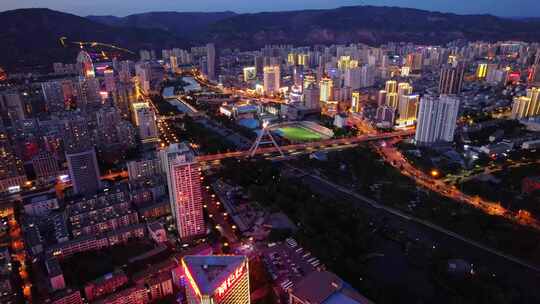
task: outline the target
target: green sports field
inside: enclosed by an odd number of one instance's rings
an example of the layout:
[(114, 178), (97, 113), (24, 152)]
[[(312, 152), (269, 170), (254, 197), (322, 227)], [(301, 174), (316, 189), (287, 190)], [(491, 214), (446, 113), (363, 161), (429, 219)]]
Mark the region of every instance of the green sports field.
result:
[(289, 140), (297, 142), (322, 140), (321, 135), (308, 129), (302, 127), (290, 126), (287, 127), (283, 127), (278, 129), (279, 134), (283, 137)]

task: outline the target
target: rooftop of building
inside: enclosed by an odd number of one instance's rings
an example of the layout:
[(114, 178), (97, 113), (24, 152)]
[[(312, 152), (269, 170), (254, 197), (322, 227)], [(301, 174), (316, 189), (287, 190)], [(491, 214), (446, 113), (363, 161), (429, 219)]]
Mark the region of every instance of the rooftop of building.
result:
[(106, 274), (88, 283), (88, 284), (92, 284), (99, 285), (110, 280), (114, 278), (125, 277), (126, 277), (127, 280), (127, 277), (124, 271), (120, 270), (116, 270), (116, 271), (109, 273)]
[(225, 279), (248, 259), (244, 256), (185, 256), (183, 260), (198, 288), (202, 294), (211, 295), (220, 285)]
[(346, 284), (343, 280), (333, 273), (326, 271), (316, 271), (309, 274), (296, 285), (292, 292), (292, 294), (306, 302), (314, 304), (332, 304), (336, 303), (345, 304), (359, 304), (370, 304), (371, 302)]

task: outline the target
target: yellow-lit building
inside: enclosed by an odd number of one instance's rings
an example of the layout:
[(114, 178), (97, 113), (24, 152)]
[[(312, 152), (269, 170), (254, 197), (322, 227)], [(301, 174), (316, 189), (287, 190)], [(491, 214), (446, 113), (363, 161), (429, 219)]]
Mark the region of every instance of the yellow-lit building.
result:
[(256, 67), (247, 67), (243, 68), (243, 76), (244, 82), (246, 82), (257, 79), (256, 78)]
[(304, 89), (308, 88), (311, 84), (316, 84), (316, 77), (313, 75), (306, 75), (304, 76), (303, 87)]
[(349, 68), (349, 65), (351, 58), (350, 56), (341, 56), (338, 61), (338, 69), (343, 70), (345, 70)]
[(307, 54), (299, 54), (298, 56), (298, 60), (297, 64), (305, 67), (309, 66), (309, 55)]
[(250, 304), (250, 293), (249, 274), (248, 259), (244, 256), (236, 256), (222, 255), (220, 256), (185, 256), (182, 260), (182, 267), (186, 281), (186, 296), (188, 304)]
[(397, 91), (398, 95), (407, 95), (412, 94), (413, 90), (413, 88), (410, 83), (406, 82), (402, 82), (398, 84), (398, 88)]
[(527, 94), (528, 95), (514, 98), (512, 109), (512, 119), (520, 119), (528, 117), (536, 116), (540, 116), (540, 88), (534, 87), (527, 90)]
[(420, 101), (420, 95), (400, 95), (398, 103), (398, 113), (396, 121), (396, 125), (401, 126), (408, 126), (412, 125), (416, 122), (418, 109), (418, 105)]
[(367, 96), (362, 94), (359, 92), (352, 92), (351, 107), (350, 111), (356, 113), (358, 113), (362, 111), (363, 104), (367, 98)]
[(448, 58), (448, 63), (452, 65), (456, 64), (457, 63), (459, 58), (457, 57), (459, 56), (453, 55), (449, 55)]
[(387, 80), (385, 86), (385, 91), (388, 93), (397, 93), (397, 81), (393, 80)]
[(288, 66), (289, 65), (296, 65), (298, 60), (296, 59), (298, 59), (298, 55), (295, 53), (289, 53), (287, 59)]
[(333, 84), (332, 78), (324, 77), (321, 80), (319, 85), (320, 89), (320, 101), (325, 102), (332, 100)]
[(341, 56), (338, 62), (338, 69), (343, 70), (345, 70), (355, 68), (359, 66), (359, 62), (356, 60), (351, 59), (351, 56)]
[(480, 63), (477, 68), (476, 75), (478, 79), (485, 79), (487, 75), (488, 66), (487, 63)]
[(396, 93), (387, 93), (386, 96), (386, 105), (394, 109), (397, 109), (398, 103), (398, 94)]
[(404, 77), (406, 77), (410, 75), (410, 67), (406, 66), (402, 66), (404, 67), (401, 67), (401, 71), (400, 75)]

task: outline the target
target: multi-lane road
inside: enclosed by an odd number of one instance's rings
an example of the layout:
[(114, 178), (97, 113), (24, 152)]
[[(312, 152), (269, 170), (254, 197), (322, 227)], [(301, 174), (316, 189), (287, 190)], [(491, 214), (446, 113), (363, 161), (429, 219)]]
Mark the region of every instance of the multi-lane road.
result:
[(394, 145), (397, 140), (388, 142), (385, 146), (376, 148), (383, 159), (396, 168), (401, 171), (402, 174), (411, 178), (419, 185), (443, 196), (450, 198), (454, 201), (470, 205), (488, 214), (503, 217), (515, 223), (540, 230), (540, 221), (532, 217), (526, 212), (513, 212), (502, 207), (500, 203), (488, 201), (477, 196), (471, 196), (464, 193), (455, 187), (447, 184), (440, 180), (431, 177), (422, 171), (413, 166)]
[[(286, 155), (289, 154), (304, 151), (314, 152), (332, 147), (346, 146), (358, 144), (364, 142), (384, 140), (395, 138), (406, 137), (411, 135), (415, 132), (412, 130), (407, 130), (403, 131), (399, 131), (382, 133), (375, 135), (363, 135), (355, 137), (333, 139), (297, 144), (282, 146), (280, 148)], [(250, 151), (239, 151), (216, 154), (204, 155), (200, 155), (196, 158), (201, 162), (208, 162), (230, 158), (241, 158), (249, 156)], [(276, 147), (272, 146), (273, 147), (262, 147), (256, 150), (255, 154), (260, 155), (271, 154), (279, 152)]]

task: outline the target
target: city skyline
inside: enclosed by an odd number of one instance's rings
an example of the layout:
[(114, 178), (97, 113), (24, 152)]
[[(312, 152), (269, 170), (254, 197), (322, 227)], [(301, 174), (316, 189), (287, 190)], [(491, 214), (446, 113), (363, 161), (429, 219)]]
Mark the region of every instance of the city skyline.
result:
[[(308, 0), (263, 2), (203, 0), (185, 3), (180, 10), (249, 11), (325, 8), (317, 10), (236, 15), (232, 12), (188, 14), (168, 12), (121, 18), (110, 16), (126, 10), (125, 1), (105, 1), (21, 0), (18, 5), (51, 4), (55, 10), (103, 13), (108, 16), (79, 16), (48, 9), (29, 9), (0, 13), (0, 105), (0, 303), (99, 304), (141, 304), (164, 303), (193, 304), (323, 304), (470, 303), (481, 304), (540, 303), (540, 181), (540, 19), (513, 19), (482, 15), (457, 15), (381, 6), (329, 7), (376, 2)], [(444, 10), (519, 13), (538, 10), (540, 5), (526, 0), (510, 8), (507, 1), (465, 1), (389, 0), (375, 3)], [(135, 1), (129, 10), (178, 10), (179, 0)], [(13, 0), (4, 0), (0, 7), (17, 6)]]
[(448, 0), (437, 1), (421, 0), (384, 0), (380, 1), (372, 0), (345, 0), (329, 1), (321, 0), (303, 1), (292, 1), (278, 0), (270, 2), (254, 2), (246, 0), (237, 0), (224, 2), (217, 0), (204, 0), (191, 3), (184, 3), (180, 1), (173, 1), (159, 0), (150, 2), (116, 1), (114, 5), (104, 0), (97, 0), (89, 4), (82, 1), (54, 0), (5, 0), (0, 5), (0, 11), (4, 11), (25, 8), (48, 8), (71, 13), (82, 16), (95, 15), (112, 15), (121, 17), (133, 14), (160, 11), (193, 12), (208, 12), (231, 11), (238, 13), (254, 13), (276, 11), (285, 11), (315, 9), (330, 9), (345, 6), (370, 5), (375, 6), (391, 6), (460, 14), (487, 14), (504, 17), (538, 17), (540, 14), (530, 13), (540, 10), (540, 2), (533, 0), (522, 0), (519, 6), (510, 0), (500, 0), (495, 3), (490, 0), (481, 0), (472, 2), (463, 0), (452, 1)]

